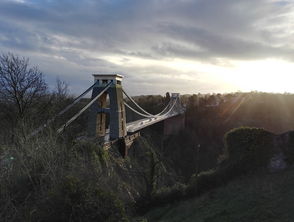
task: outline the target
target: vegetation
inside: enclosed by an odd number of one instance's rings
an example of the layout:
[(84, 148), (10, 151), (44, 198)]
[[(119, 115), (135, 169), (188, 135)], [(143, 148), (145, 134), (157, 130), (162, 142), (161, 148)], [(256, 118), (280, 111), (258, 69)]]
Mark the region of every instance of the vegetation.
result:
[(230, 181), (245, 174), (247, 174), (260, 168), (266, 168), (273, 154), (273, 134), (261, 129), (253, 128), (246, 128), (242, 128), (234, 129), (226, 134), (225, 139), (226, 147), (222, 161), (216, 168), (193, 175), (187, 185), (178, 185), (171, 188), (160, 190), (154, 195), (153, 195), (149, 201), (144, 203), (144, 207), (140, 207), (146, 212), (148, 209), (165, 204), (191, 198), (202, 194), (215, 188), (225, 185)]
[(275, 174), (271, 174), (258, 171), (248, 176), (243, 176), (223, 186), (205, 194), (200, 197), (171, 203), (164, 206), (155, 208), (142, 217), (147, 221), (176, 222), (176, 221), (187, 222), (213, 222), (256, 221), (267, 221), (272, 222), (276, 221), (285, 222), (292, 221), (294, 217), (292, 207), (294, 203), (293, 194), (294, 178), (292, 169)]
[[(11, 54), (5, 54), (0, 57), (0, 182), (0, 221), (127, 221), (138, 213), (143, 213), (157, 206), (158, 211), (152, 210), (146, 217), (152, 221), (159, 219), (170, 221), (183, 220), (173, 214), (167, 215), (163, 212), (168, 206), (161, 208), (166, 204), (172, 204), (172, 208), (177, 212), (176, 202), (183, 201), (179, 206), (179, 210), (188, 203), (193, 203), (201, 213), (203, 206), (208, 206), (208, 199), (214, 201), (210, 210), (199, 214), (199, 221), (217, 221), (220, 217), (224, 222), (239, 218), (236, 212), (248, 206), (231, 204), (232, 211), (225, 210), (226, 201), (236, 201), (248, 195), (249, 205), (254, 202), (253, 194), (262, 183), (270, 181), (271, 176), (264, 174), (273, 155), (282, 153), (288, 165), (294, 163), (294, 132), (289, 132), (278, 136), (272, 133), (280, 133), (293, 128), (294, 96), (289, 94), (243, 93), (207, 95), (183, 95), (182, 101), (186, 107), (186, 128), (176, 135), (163, 135), (163, 124), (158, 124), (141, 131), (142, 136), (135, 141), (126, 158), (122, 159), (115, 144), (108, 151), (103, 148), (99, 139), (90, 139), (85, 137), (87, 113), (79, 117), (61, 136), (56, 134), (56, 129), (83, 106), (87, 99), (79, 103), (70, 111), (57, 118), (40, 133), (33, 137), (31, 133), (38, 127), (46, 122), (73, 100), (69, 93), (65, 82), (58, 79), (54, 91), (48, 89), (41, 72), (37, 67), (31, 67), (28, 59)], [(170, 96), (168, 92), (165, 96), (140, 96), (135, 98), (140, 105), (151, 113), (159, 113), (168, 102)], [(244, 215), (245, 221), (253, 218), (254, 213), (261, 212), (256, 221), (271, 217), (268, 213), (257, 207), (256, 210)], [(282, 184), (270, 182), (277, 190), (277, 194), (286, 195), (284, 191), (277, 186)], [(250, 187), (250, 180), (257, 180), (248, 192), (243, 189), (245, 185)], [(128, 121), (139, 118), (127, 112)], [(261, 178), (254, 176), (255, 171), (259, 172)], [(237, 192), (231, 183), (242, 191)], [(272, 199), (268, 198), (270, 208)], [(272, 210), (274, 215), (280, 211)], [(250, 176), (247, 182), (245, 175)], [(290, 176), (285, 171), (284, 176)], [(216, 199), (212, 198), (216, 192)], [(284, 177), (279, 178), (285, 182)]]
[(256, 168), (261, 167), (267, 166), (271, 157), (273, 156), (274, 145), (273, 144), (273, 134), (266, 131), (262, 129), (254, 128), (239, 128), (228, 132), (225, 136), (225, 140), (226, 146), (225, 155), (227, 155), (227, 164), (237, 168), (242, 168), (243, 171), (255, 170)]
[(42, 74), (37, 67), (29, 67), (29, 60), (25, 58), (21, 58), (10, 53), (0, 55), (0, 88), (1, 86), (0, 97), (1, 101), (6, 103), (10, 103), (15, 110), (14, 116), (17, 119), (23, 119), (29, 114), (32, 107), (36, 105), (41, 98), (46, 94), (47, 86), (43, 79)]
[(62, 141), (58, 141), (55, 135), (47, 135), (36, 140), (32, 140), (2, 149), (1, 164), (1, 200), (0, 204), (2, 221), (18, 221), (22, 220), (35, 221), (95, 221), (99, 220), (118, 221), (126, 221), (126, 215), (124, 206), (121, 201), (108, 189), (98, 180), (104, 176), (104, 169), (107, 159), (97, 144), (85, 143), (77, 143), (70, 146)]

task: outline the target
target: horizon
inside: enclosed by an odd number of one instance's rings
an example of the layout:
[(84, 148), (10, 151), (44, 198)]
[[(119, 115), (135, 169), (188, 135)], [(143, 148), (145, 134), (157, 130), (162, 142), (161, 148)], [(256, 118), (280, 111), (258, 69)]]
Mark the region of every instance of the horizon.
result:
[(266, 0), (251, 1), (241, 0), (200, 0), (196, 1), (188, 0), (177, 1), (167, 0), (137, 1), (124, 0), (100, 1), (85, 0), (81, 1), (33, 0), (1, 0), (0, 5), (0, 53), (10, 52), (30, 59), (30, 65), (37, 65), (42, 72), (51, 89), (54, 87), (57, 78), (69, 83), (70, 94), (77, 95), (89, 86), (93, 80), (91, 73), (118, 73), (124, 75), (124, 85), (130, 95), (163, 95), (167, 92), (178, 92), (182, 94), (244, 92), (257, 91), (277, 93), (294, 93), (293, 80), (294, 62), (293, 52), (294, 2), (290, 1)]

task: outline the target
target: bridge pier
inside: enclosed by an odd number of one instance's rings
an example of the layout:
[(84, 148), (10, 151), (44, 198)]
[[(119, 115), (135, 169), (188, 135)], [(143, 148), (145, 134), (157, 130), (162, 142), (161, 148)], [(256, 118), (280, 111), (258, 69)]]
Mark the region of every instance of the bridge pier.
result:
[(128, 155), (128, 151), (136, 138), (140, 136), (140, 132), (135, 133), (130, 135), (128, 135), (123, 138), (119, 140), (119, 151), (122, 156), (122, 157), (126, 157)]
[[(112, 144), (117, 143), (119, 148), (119, 151), (123, 157), (127, 156), (127, 153), (135, 138), (136, 138), (141, 134), (138, 132), (128, 135), (127, 136), (126, 117), (125, 107), (123, 99), (122, 80), (122, 76), (117, 74), (94, 74), (94, 80), (96, 84), (92, 92), (92, 99), (102, 92), (107, 84), (112, 83), (108, 90), (99, 98), (97, 102), (93, 104), (90, 108), (88, 120), (88, 137), (97, 137), (105, 139), (104, 148), (108, 149)], [(107, 121), (107, 113), (109, 116), (109, 136), (107, 133)], [(107, 99), (107, 94), (110, 97), (108, 102)], [(109, 101), (109, 107), (106, 106)]]
[[(108, 90), (99, 98), (98, 102), (94, 103), (90, 108), (89, 116), (88, 121), (88, 136), (93, 137), (106, 137), (106, 113), (109, 113), (109, 129), (109, 139), (114, 140), (123, 137), (127, 135), (126, 126), (126, 121), (125, 108), (123, 100), (122, 81), (122, 76), (117, 74), (94, 74), (94, 81), (97, 83), (92, 92), (92, 98), (95, 98), (105, 87), (105, 86), (111, 82), (112, 84)], [(111, 107), (107, 108), (107, 95), (109, 95), (109, 102), (110, 106)]]
[(170, 118), (164, 120), (163, 126), (163, 130), (164, 136), (176, 135), (177, 134), (182, 130), (185, 128), (185, 114), (181, 114), (181, 115), (174, 116)]

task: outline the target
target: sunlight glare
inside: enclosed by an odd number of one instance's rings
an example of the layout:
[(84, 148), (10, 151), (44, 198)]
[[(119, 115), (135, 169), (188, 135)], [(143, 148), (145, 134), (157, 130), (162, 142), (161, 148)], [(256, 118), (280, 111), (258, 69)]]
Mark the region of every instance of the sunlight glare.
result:
[(279, 93), (290, 92), (294, 92), (294, 84), (293, 86), (294, 78), (294, 64), (279, 60), (268, 59), (268, 60), (248, 62), (240, 62), (237, 66), (236, 70), (236, 74), (234, 78), (235, 83), (241, 91), (253, 91), (272, 92)]

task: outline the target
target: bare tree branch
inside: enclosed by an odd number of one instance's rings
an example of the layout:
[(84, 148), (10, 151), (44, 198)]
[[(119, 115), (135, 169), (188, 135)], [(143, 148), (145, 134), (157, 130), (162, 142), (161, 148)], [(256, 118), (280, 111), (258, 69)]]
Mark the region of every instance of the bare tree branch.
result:
[(41, 71), (39, 71), (38, 67), (29, 67), (29, 59), (22, 57), (17, 56), (11, 53), (10, 53), (0, 55), (0, 100), (7, 103), (7, 102), (12, 104), (16, 106), (17, 110), (17, 118), (23, 119), (27, 114), (32, 106), (37, 103), (40, 98), (46, 94), (47, 89), (47, 85), (44, 80)]

